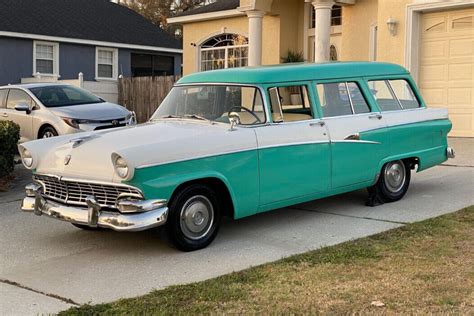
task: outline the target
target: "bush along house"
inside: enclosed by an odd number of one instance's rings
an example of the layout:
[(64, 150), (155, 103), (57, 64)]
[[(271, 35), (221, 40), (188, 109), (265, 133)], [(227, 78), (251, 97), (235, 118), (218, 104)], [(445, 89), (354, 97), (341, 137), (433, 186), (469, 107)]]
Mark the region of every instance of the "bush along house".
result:
[(105, 0), (50, 0), (46, 1), (28, 0), (1, 0), (0, 5), (0, 85), (39, 82), (65, 82), (83, 87), (111, 102), (117, 102), (117, 81), (120, 76), (128, 77), (149, 76), (172, 76), (181, 74), (182, 53), (180, 41), (127, 7)]

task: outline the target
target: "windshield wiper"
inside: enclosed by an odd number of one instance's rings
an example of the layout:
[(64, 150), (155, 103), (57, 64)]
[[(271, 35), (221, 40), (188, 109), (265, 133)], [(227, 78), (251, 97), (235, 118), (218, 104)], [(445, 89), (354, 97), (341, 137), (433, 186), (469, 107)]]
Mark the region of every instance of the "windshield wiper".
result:
[(169, 115), (162, 116), (159, 118), (163, 119), (172, 118), (182, 118), (182, 116), (172, 115), (171, 114)]
[(200, 116), (195, 114), (191, 114), (189, 115), (184, 115), (185, 118), (197, 119), (199, 120), (212, 121), (202, 116)]

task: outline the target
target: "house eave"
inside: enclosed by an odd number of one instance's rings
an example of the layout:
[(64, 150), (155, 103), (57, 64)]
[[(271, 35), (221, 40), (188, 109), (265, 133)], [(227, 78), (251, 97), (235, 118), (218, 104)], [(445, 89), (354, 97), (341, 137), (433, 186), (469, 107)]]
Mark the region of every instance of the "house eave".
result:
[(49, 41), (56, 42), (70, 43), (88, 45), (108, 47), (117, 48), (122, 48), (142, 50), (162, 52), (182, 54), (183, 50), (181, 49), (153, 46), (142, 45), (121, 43), (102, 41), (61, 37), (44, 35), (24, 33), (11, 32), (5, 31), (0, 31), (0, 37), (7, 37), (28, 39)]
[(166, 20), (170, 24), (182, 24), (196, 22), (212, 20), (228, 18), (230, 17), (243, 16), (246, 14), (236, 9), (231, 9), (233, 10), (228, 10), (212, 12), (185, 16), (169, 18)]

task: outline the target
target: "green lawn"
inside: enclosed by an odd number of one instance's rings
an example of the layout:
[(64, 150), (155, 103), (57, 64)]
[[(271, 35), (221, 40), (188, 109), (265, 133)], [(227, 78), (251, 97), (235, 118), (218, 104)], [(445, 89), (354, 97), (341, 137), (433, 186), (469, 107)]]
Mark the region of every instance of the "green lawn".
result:
[[(174, 286), (136, 298), (120, 300), (112, 303), (96, 305), (86, 305), (64, 311), (61, 315), (106, 314), (244, 313), (328, 313), (332, 314), (363, 313), (439, 313), (474, 314), (474, 205), (458, 212), (395, 229), (369, 237), (310, 252), (209, 280), (187, 285)], [(372, 305), (374, 301), (382, 302), (385, 306), (379, 307)]]

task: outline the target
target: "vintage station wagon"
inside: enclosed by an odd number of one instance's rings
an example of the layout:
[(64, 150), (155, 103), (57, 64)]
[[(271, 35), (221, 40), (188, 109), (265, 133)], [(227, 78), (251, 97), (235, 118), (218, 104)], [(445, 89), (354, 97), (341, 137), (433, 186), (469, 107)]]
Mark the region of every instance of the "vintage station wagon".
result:
[(180, 79), (148, 123), (132, 127), (78, 134), (25, 143), (19, 146), (24, 165), (33, 171), (34, 183), (27, 186), (22, 209), (66, 221), (85, 229), (109, 228), (119, 231), (138, 231), (164, 225), (170, 239), (179, 249), (187, 251), (203, 248), (210, 244), (217, 234), (221, 217), (225, 215), (237, 219), (274, 209), (363, 188), (369, 188), (368, 206), (397, 201), (408, 191), (411, 170), (421, 171), (439, 164), (455, 154), (447, 143), (447, 135), (451, 128), (447, 109), (428, 109), (410, 74), (398, 65), (382, 63), (351, 62), (344, 63), (300, 64), (220, 70), (193, 74)]

